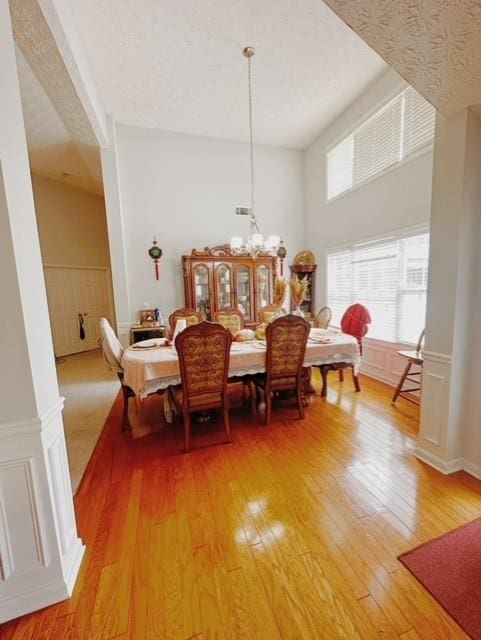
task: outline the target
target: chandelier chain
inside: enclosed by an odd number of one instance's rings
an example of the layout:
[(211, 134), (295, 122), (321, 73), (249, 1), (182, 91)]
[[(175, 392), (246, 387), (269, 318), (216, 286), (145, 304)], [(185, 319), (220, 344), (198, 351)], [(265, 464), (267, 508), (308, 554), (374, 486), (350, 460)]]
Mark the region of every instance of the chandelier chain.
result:
[(251, 57), (247, 57), (248, 67), (248, 84), (249, 106), (249, 126), (250, 146), (250, 150), (251, 194), (251, 205), (252, 215), (254, 215), (254, 190), (255, 186), (254, 181), (254, 159), (253, 136), (253, 119), (252, 96), (252, 85), (251, 62)]

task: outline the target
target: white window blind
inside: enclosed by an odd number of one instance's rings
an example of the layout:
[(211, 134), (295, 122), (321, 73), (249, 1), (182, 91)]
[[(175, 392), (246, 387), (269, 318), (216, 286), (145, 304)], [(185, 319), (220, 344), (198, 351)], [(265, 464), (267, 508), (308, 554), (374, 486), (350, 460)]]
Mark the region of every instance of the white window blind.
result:
[(425, 233), (417, 235), (391, 238), (374, 242), (358, 244), (348, 249), (328, 253), (328, 303), (333, 313), (333, 324), (339, 327), (343, 313), (350, 304), (361, 303), (369, 309), (372, 320), (369, 330), (370, 337), (393, 342), (416, 343), (425, 321), (429, 242), (429, 234)]
[(408, 87), (377, 112), (327, 153), (327, 194), (328, 200), (360, 184), (404, 160), (424, 147), (428, 148), (434, 137), (435, 117), (435, 109), (411, 87)]

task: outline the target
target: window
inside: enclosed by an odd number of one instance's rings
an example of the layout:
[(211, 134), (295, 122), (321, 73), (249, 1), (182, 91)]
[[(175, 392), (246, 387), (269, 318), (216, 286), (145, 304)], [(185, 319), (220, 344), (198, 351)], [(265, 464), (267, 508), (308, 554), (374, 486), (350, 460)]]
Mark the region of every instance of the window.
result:
[(328, 253), (328, 303), (333, 313), (332, 324), (339, 326), (343, 313), (349, 305), (358, 302), (369, 308), (372, 320), (369, 330), (369, 337), (395, 342), (416, 343), (425, 323), (426, 296), (428, 271), (429, 233), (401, 236), (372, 242), (358, 243), (350, 248)]
[(377, 175), (386, 169), (402, 162), (421, 149), (427, 148), (434, 138), (435, 118), (435, 109), (411, 87), (408, 87), (327, 153), (327, 196), (329, 200)]

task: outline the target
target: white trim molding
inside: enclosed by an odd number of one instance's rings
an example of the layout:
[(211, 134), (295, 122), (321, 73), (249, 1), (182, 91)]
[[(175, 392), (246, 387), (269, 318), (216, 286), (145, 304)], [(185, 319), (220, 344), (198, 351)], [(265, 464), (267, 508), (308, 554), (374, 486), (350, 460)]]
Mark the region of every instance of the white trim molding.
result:
[(19, 435), (24, 435), (39, 432), (55, 418), (63, 410), (65, 398), (60, 396), (54, 401), (43, 411), (41, 415), (27, 419), (0, 423), (0, 433), (2, 437), (16, 437)]
[(463, 458), (458, 458), (446, 461), (418, 446), (415, 451), (416, 457), (421, 461), (427, 464), (443, 474), (446, 475), (459, 471), (465, 468)]
[(443, 364), (452, 365), (452, 356), (450, 355), (431, 351), (424, 349), (422, 352), (424, 361), (428, 361), (435, 362)]
[(0, 623), (67, 598), (71, 595), (81, 563), (85, 548), (77, 533), (68, 466), (62, 419), (63, 398), (59, 397), (38, 416), (21, 421), (0, 425)]

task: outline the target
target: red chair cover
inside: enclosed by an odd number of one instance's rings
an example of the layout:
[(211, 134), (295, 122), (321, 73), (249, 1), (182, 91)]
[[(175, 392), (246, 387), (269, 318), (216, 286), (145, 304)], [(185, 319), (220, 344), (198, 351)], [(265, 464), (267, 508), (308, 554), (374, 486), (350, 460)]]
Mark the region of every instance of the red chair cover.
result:
[(343, 332), (353, 336), (358, 340), (360, 346), (361, 348), (361, 340), (363, 336), (365, 336), (368, 330), (368, 326), (371, 322), (371, 317), (369, 311), (362, 304), (356, 303), (347, 308), (343, 316), (341, 322), (341, 328)]

